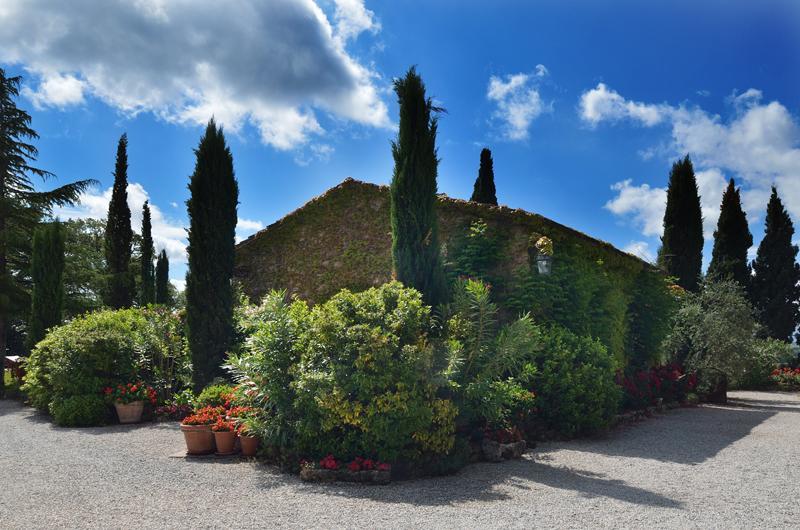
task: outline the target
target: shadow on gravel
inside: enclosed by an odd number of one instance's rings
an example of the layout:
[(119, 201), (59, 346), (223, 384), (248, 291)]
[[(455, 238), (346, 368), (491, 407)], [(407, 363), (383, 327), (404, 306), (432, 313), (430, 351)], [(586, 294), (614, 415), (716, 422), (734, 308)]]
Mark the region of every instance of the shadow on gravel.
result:
[(795, 399), (791, 399), (792, 394), (787, 393), (783, 394), (790, 399), (759, 399), (743, 397), (736, 397), (729, 399), (729, 404), (734, 406), (746, 408), (752, 410), (757, 410), (765, 412), (772, 412), (776, 413), (781, 412), (800, 413), (800, 400)]
[(490, 502), (510, 500), (512, 495), (496, 488), (498, 485), (517, 489), (534, 490), (546, 487), (577, 492), (587, 498), (605, 497), (639, 505), (678, 509), (683, 507), (682, 503), (651, 491), (629, 485), (624, 482), (586, 471), (550, 465), (525, 458), (517, 461), (507, 461), (500, 464), (473, 464), (458, 474), (453, 476), (398, 482), (382, 487), (338, 483), (333, 485), (317, 484), (303, 484), (297, 487), (303, 492), (370, 500), (377, 502), (421, 506), (448, 506), (471, 502)]
[[(741, 405), (733, 400), (727, 405), (705, 405), (700, 407), (672, 412), (614, 431), (602, 439), (572, 441), (558, 448), (620, 457), (639, 458), (690, 465), (698, 465), (713, 457), (728, 446), (746, 436), (757, 426), (779, 412), (789, 410), (785, 408), (769, 407), (759, 408)], [(776, 401), (765, 401), (766, 405)]]

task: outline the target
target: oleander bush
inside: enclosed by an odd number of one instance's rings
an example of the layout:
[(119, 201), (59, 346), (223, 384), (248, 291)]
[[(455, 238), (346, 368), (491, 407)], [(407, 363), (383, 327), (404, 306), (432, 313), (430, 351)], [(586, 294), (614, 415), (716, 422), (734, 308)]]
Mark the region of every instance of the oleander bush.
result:
[(23, 389), (32, 405), (40, 410), (51, 413), (58, 424), (68, 426), (83, 426), (101, 424), (107, 419), (108, 404), (103, 404), (103, 389), (117, 384), (140, 379), (159, 389), (163, 396), (189, 381), (184, 339), (177, 318), (159, 309), (127, 309), (116, 311), (108, 310), (87, 314), (61, 326), (51, 329), (45, 338), (35, 346), (26, 364), (27, 373)]

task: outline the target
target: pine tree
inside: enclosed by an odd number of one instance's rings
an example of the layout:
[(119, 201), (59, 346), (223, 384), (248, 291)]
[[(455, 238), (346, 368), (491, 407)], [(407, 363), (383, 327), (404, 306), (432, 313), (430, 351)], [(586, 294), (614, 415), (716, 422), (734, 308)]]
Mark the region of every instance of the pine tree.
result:
[(135, 281), (130, 269), (133, 233), (131, 226), (131, 214), (127, 199), (127, 171), (128, 167), (127, 156), (127, 135), (123, 134), (118, 143), (112, 195), (109, 205), (106, 228), (105, 246), (108, 280), (108, 286), (106, 294), (106, 304), (115, 309), (128, 307), (132, 306), (135, 287)]
[(186, 293), (188, 338), (193, 364), (194, 387), (198, 390), (223, 373), (221, 367), (232, 339), (234, 294), (231, 282), (234, 268), (235, 229), (237, 221), (238, 187), (234, 173), (232, 156), (222, 131), (212, 118), (196, 151), (196, 166), (189, 185), (190, 197), (187, 203), (190, 225), (188, 236), (188, 267)]
[(400, 108), (399, 130), (397, 140), (391, 144), (395, 164), (391, 188), (392, 257), (395, 276), (400, 282), (421, 292), (426, 303), (434, 306), (447, 300), (447, 289), (439, 248), (436, 203), (438, 162), (436, 145), (437, 119), (434, 114), (440, 111), (425, 94), (425, 88), (421, 78), (412, 67), (404, 78), (395, 81), (394, 86)]
[(144, 201), (141, 234), (141, 248), (140, 252), (141, 264), (141, 305), (145, 306), (149, 304), (155, 303), (155, 283), (153, 262), (155, 251), (152, 236), (151, 214), (148, 201)]
[(690, 291), (698, 291), (702, 265), (703, 233), (703, 221), (698, 188), (691, 161), (688, 155), (683, 159), (674, 163), (670, 175), (666, 207), (663, 223), (664, 230), (659, 258), (661, 264), (669, 276), (677, 277), (677, 284)]
[(707, 275), (710, 280), (715, 281), (729, 279), (736, 281), (747, 291), (750, 286), (751, 269), (748, 263), (747, 253), (753, 242), (752, 236), (749, 230), (746, 215), (741, 206), (740, 190), (736, 189), (734, 179), (731, 178), (727, 188), (723, 195), (717, 229), (714, 233), (714, 243), (712, 256)]
[[(53, 174), (30, 165), (38, 155), (36, 147), (29, 142), (37, 139), (39, 135), (30, 127), (31, 119), (29, 114), (16, 106), (14, 99), (19, 96), (20, 77), (7, 77), (4, 70), (0, 68), (0, 357), (6, 355), (7, 324), (10, 318), (18, 315), (26, 318), (29, 313), (29, 300), (22, 271), (27, 268), (33, 230), (42, 217), (54, 206), (74, 203), (82, 192), (94, 182), (89, 180), (76, 182), (45, 192), (36, 191), (31, 176), (47, 179)], [(4, 380), (0, 377), (0, 398), (4, 397)]]
[(31, 315), (28, 332), (28, 343), (31, 348), (44, 338), (48, 329), (61, 323), (64, 294), (63, 276), (65, 264), (65, 236), (62, 224), (57, 221), (39, 226), (34, 232), (31, 262), (31, 278), (33, 286), (32, 290)]
[(761, 320), (770, 337), (790, 342), (793, 333), (800, 322), (800, 310), (798, 306), (800, 298), (800, 266), (796, 261), (798, 247), (792, 244), (794, 229), (791, 219), (778, 195), (774, 186), (767, 208), (765, 235), (759, 246), (756, 259), (753, 263), (754, 276), (752, 280), (752, 298)]
[(170, 305), (171, 301), (169, 295), (168, 285), (169, 277), (169, 261), (165, 250), (162, 249), (158, 256), (155, 271), (155, 304)]
[(485, 147), (481, 152), (480, 157), (480, 163), (478, 176), (474, 184), (474, 190), (470, 200), (474, 202), (497, 205), (496, 190), (494, 181), (493, 162), (491, 151)]

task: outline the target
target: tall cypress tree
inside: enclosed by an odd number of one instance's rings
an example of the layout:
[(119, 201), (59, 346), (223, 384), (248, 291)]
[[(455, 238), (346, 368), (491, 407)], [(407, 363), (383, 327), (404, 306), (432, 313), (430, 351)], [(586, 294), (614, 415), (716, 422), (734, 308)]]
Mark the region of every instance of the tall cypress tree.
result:
[(760, 315), (760, 319), (771, 337), (788, 341), (800, 322), (800, 310), (798, 306), (800, 298), (800, 266), (796, 261), (798, 247), (792, 244), (794, 228), (790, 217), (778, 195), (774, 186), (767, 208), (765, 235), (759, 246), (756, 259), (753, 263), (754, 276), (752, 280), (752, 296), (754, 304)]
[(145, 306), (149, 304), (155, 303), (155, 283), (153, 262), (155, 251), (152, 236), (151, 214), (148, 201), (144, 201), (141, 234), (141, 248), (140, 252), (141, 256), (141, 305)]
[(166, 252), (162, 249), (158, 256), (155, 271), (155, 304), (169, 305), (171, 302), (169, 298), (168, 282), (169, 274), (169, 261)]
[(44, 338), (47, 330), (61, 323), (64, 296), (63, 275), (65, 263), (65, 236), (62, 224), (57, 221), (39, 226), (34, 232), (31, 262), (31, 278), (33, 286), (32, 292), (31, 315), (28, 332), (28, 343), (31, 348)]
[[(27, 258), (30, 254), (31, 235), (38, 222), (55, 205), (66, 205), (76, 202), (78, 195), (94, 182), (89, 180), (76, 182), (48, 191), (36, 191), (31, 177), (35, 176), (45, 180), (53, 175), (49, 172), (33, 167), (38, 151), (31, 142), (39, 138), (31, 126), (31, 118), (29, 114), (16, 106), (15, 98), (19, 96), (20, 77), (7, 77), (4, 70), (0, 67), (0, 358), (7, 353), (7, 323), (12, 316), (27, 317), (30, 309), (26, 288), (25, 275), (21, 272), (28, 267)], [(0, 398), (5, 397), (4, 380), (0, 377)]]
[(714, 243), (712, 256), (707, 275), (709, 279), (714, 280), (732, 279), (740, 284), (745, 290), (749, 290), (751, 271), (747, 257), (748, 250), (753, 243), (753, 239), (748, 227), (747, 217), (741, 206), (740, 190), (735, 187), (735, 179), (731, 178), (727, 188), (723, 195), (717, 228), (714, 234)]
[(699, 192), (691, 161), (688, 155), (683, 159), (674, 163), (671, 170), (667, 195), (667, 202), (663, 222), (664, 232), (662, 238), (662, 246), (659, 252), (659, 260), (668, 275), (676, 277), (678, 285), (690, 291), (698, 291), (702, 265), (703, 233), (703, 223)]
[(133, 233), (131, 226), (131, 214), (127, 199), (127, 172), (128, 168), (127, 153), (127, 135), (123, 134), (118, 143), (114, 176), (114, 181), (107, 219), (105, 239), (105, 248), (108, 279), (108, 285), (106, 295), (106, 304), (114, 309), (130, 307), (133, 302), (135, 282), (130, 270)]
[(415, 288), (421, 292), (426, 303), (430, 305), (437, 305), (447, 299), (447, 289), (439, 248), (436, 203), (438, 163), (436, 144), (437, 122), (435, 114), (441, 110), (433, 106), (431, 99), (426, 97), (425, 88), (421, 78), (412, 66), (404, 78), (395, 80), (394, 86), (400, 109), (399, 130), (397, 140), (391, 144), (395, 166), (390, 190), (391, 202), (392, 252), (394, 272), (397, 279), (407, 286)]
[(194, 389), (200, 390), (214, 378), (223, 374), (221, 366), (232, 339), (234, 294), (231, 282), (234, 264), (235, 229), (237, 221), (238, 187), (233, 168), (233, 159), (222, 130), (211, 119), (196, 151), (196, 166), (189, 185), (190, 197), (187, 203), (190, 226), (188, 234), (188, 267), (186, 293), (188, 338), (193, 364)]
[(480, 154), (480, 163), (478, 176), (474, 184), (474, 189), (470, 201), (494, 205), (498, 204), (496, 196), (496, 189), (494, 181), (493, 162), (491, 151), (487, 148), (483, 148)]

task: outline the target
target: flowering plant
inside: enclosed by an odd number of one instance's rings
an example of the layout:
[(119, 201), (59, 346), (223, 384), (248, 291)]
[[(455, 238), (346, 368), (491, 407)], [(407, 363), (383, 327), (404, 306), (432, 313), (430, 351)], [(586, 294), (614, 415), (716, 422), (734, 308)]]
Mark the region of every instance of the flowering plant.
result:
[(208, 406), (200, 409), (193, 414), (185, 418), (182, 423), (185, 425), (210, 425), (215, 424), (225, 411), (222, 407), (212, 407)]
[[(386, 472), (391, 471), (391, 465), (385, 462), (362, 457), (356, 457), (344, 467), (350, 472), (369, 471), (382, 471)], [(342, 463), (335, 458), (332, 454), (329, 454), (317, 463), (302, 460), (300, 464), (302, 468), (316, 468), (328, 470), (338, 470), (342, 467)]]
[(789, 367), (782, 367), (774, 370), (771, 375), (772, 381), (782, 386), (800, 386), (800, 367), (795, 368), (793, 369)]
[(156, 408), (155, 413), (158, 418), (170, 420), (182, 420), (192, 414), (192, 405), (172, 403), (174, 404), (163, 405)]
[(113, 403), (128, 404), (139, 401), (149, 401), (154, 407), (157, 403), (157, 398), (155, 390), (139, 380), (139, 382), (120, 384), (115, 387), (106, 387), (103, 392), (107, 399)]
[(234, 423), (220, 416), (212, 426), (212, 431), (217, 432), (234, 432), (236, 429)]

